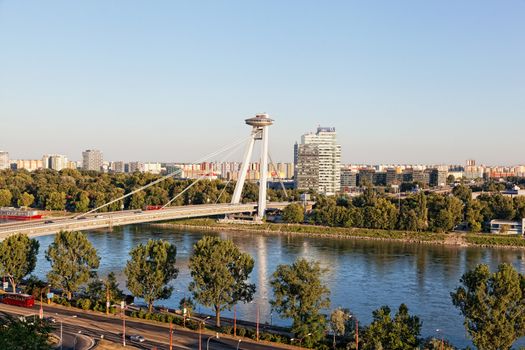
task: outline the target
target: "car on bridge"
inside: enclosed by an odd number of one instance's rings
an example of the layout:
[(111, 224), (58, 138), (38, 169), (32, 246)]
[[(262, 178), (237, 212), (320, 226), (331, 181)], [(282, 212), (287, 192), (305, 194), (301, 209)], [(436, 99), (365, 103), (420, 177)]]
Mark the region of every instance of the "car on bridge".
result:
[(131, 341), (140, 342), (141, 342), (141, 343), (145, 341), (145, 338), (143, 336), (139, 335), (130, 335), (129, 338)]

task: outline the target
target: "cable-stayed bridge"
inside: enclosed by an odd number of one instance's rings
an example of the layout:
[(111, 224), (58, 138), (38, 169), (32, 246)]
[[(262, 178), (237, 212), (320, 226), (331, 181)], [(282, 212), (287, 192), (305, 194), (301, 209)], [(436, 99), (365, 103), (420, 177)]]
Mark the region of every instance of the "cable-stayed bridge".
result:
[[(112, 200), (85, 213), (61, 218), (25, 222), (0, 224), (0, 241), (13, 233), (24, 233), (30, 236), (39, 236), (53, 234), (62, 230), (83, 230), (105, 228), (124, 225), (198, 217), (221, 216), (242, 213), (254, 214), (255, 221), (261, 221), (267, 208), (280, 209), (290, 203), (268, 203), (266, 197), (268, 170), (268, 157), (271, 161), (268, 149), (268, 127), (274, 123), (267, 114), (260, 114), (253, 118), (246, 119), (246, 124), (250, 125), (252, 129), (249, 136), (217, 150), (194, 163), (199, 163), (207, 160), (229, 151), (225, 158), (232, 154), (238, 147), (247, 141), (240, 173), (230, 203), (218, 203), (222, 193), (214, 204), (193, 205), (172, 207), (170, 205), (198, 182), (203, 180), (205, 176), (196, 179), (188, 186), (177, 194), (158, 210), (126, 210), (98, 213), (102, 209), (114, 203), (123, 205), (126, 198), (168, 179), (180, 175), (180, 170), (171, 173), (157, 179), (118, 198)], [(255, 141), (262, 141), (261, 159), (258, 203), (241, 204), (241, 197), (244, 184)]]
[[(71, 216), (67, 217), (25, 222), (8, 223), (0, 225), (0, 240), (4, 239), (8, 236), (17, 233), (21, 233), (26, 234), (31, 237), (41, 236), (53, 234), (63, 230), (74, 231), (108, 228), (125, 225), (153, 222), (157, 222), (180, 219), (201, 217), (220, 216), (232, 214), (245, 213), (252, 214), (256, 212), (258, 207), (257, 203), (237, 204), (231, 204), (194, 205), (171, 207), (160, 210), (132, 210), (109, 212), (98, 214), (92, 214), (80, 217), (75, 217)], [(268, 208), (281, 209), (289, 203), (285, 202), (280, 203), (268, 203)]]

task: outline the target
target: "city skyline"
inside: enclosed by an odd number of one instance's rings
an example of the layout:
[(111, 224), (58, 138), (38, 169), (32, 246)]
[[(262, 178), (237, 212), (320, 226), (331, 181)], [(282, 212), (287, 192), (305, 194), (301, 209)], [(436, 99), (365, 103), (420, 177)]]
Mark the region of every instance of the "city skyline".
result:
[[(0, 43), (4, 49), (0, 59), (0, 115), (3, 121), (0, 148), (11, 153), (12, 158), (32, 159), (46, 152), (65, 154), (74, 159), (86, 148), (102, 149), (108, 159), (190, 162), (218, 147), (244, 135), (243, 119), (266, 111), (276, 120), (270, 135), (270, 152), (281, 155), (276, 161), (292, 161), (294, 144), (302, 134), (318, 125), (335, 127), (342, 150), (342, 163), (461, 163), (472, 157), (485, 164), (519, 164), (525, 162), (519, 151), (525, 147), (525, 139), (519, 136), (501, 137), (502, 132), (524, 129), (525, 51), (522, 42), (525, 25), (521, 17), (525, 3), (513, 0), (503, 4), (486, 1), (423, 3), (411, 1), (368, 3), (334, 2), (329, 5), (306, 2), (247, 4), (241, 2), (209, 3), (202, 7), (188, 3), (160, 2), (152, 4), (120, 2), (52, 3), (4, 1), (0, 3)], [(35, 154), (36, 144), (45, 151)]]

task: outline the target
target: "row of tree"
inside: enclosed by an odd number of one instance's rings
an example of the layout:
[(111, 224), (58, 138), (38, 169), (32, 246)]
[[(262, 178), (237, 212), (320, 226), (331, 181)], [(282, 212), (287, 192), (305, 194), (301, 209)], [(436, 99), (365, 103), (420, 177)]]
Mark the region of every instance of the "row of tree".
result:
[[(333, 337), (332, 343), (334, 347), (353, 348), (358, 330), (361, 335), (358, 340), (360, 349), (414, 349), (423, 344), (420, 334), (421, 322), (417, 316), (410, 315), (406, 306), (402, 304), (393, 316), (388, 306), (384, 306), (373, 312), (373, 322), (366, 327), (356, 328), (355, 315), (344, 309), (336, 309), (328, 316), (322, 313), (330, 308), (329, 290), (321, 280), (325, 271), (318, 262), (301, 258), (290, 264), (279, 265), (270, 280), (274, 297), (270, 302), (273, 309), (282, 317), (292, 320), (291, 332), (306, 345), (320, 348), (327, 343), (326, 331), (330, 330)], [(497, 272), (491, 273), (487, 265), (479, 265), (475, 269), (464, 274), (460, 281), (462, 285), (451, 294), (452, 302), (465, 317), (465, 326), (475, 345), (481, 350), (495, 349), (508, 350), (518, 337), (525, 336), (525, 276), (518, 273), (511, 265), (501, 264)], [(197, 302), (216, 311), (216, 326), (220, 328), (220, 312), (241, 302), (251, 302), (255, 293), (255, 285), (248, 282), (254, 266), (254, 260), (249, 254), (241, 252), (231, 240), (223, 240), (217, 237), (206, 236), (195, 244), (189, 265), (193, 280), (188, 288)], [(84, 234), (77, 232), (60, 232), (46, 251), (46, 259), (52, 264), (47, 276), (50, 285), (61, 290), (69, 298), (83, 285), (87, 284), (86, 293), (93, 299), (102, 303), (109, 299), (114, 303), (125, 298), (112, 273), (102, 280), (95, 275), (101, 258)], [(127, 278), (127, 286), (134, 296), (142, 298), (148, 303), (150, 313), (156, 300), (169, 298), (173, 290), (172, 282), (179, 272), (175, 266), (177, 250), (175, 246), (163, 240), (150, 240), (145, 244), (140, 244), (132, 249), (124, 271)], [(0, 273), (8, 276), (14, 288), (19, 281), (34, 270), (39, 247), (37, 241), (19, 233), (9, 237), (0, 243)]]
[(402, 198), (387, 196), (372, 189), (366, 189), (362, 195), (351, 198), (347, 197), (330, 197), (318, 196), (314, 209), (305, 216), (302, 206), (295, 204), (291, 204), (283, 211), (283, 219), (290, 223), (299, 223), (306, 222), (319, 225), (347, 227), (355, 227), (376, 229), (445, 232), (449, 231), (458, 225), (463, 224), (472, 232), (478, 232), (489, 229), (487, 223), (493, 219), (515, 219), (520, 220), (525, 217), (525, 196), (508, 197), (499, 193), (482, 194), (473, 200), (471, 189), (464, 185), (459, 185), (453, 188), (452, 194), (426, 193), (421, 192)]
[[(6, 170), (0, 171), (0, 207), (5, 206), (33, 207), (44, 210), (65, 210), (73, 212), (84, 212), (127, 194), (161, 177), (158, 175), (136, 172), (132, 174), (112, 174), (97, 172), (65, 169), (58, 172), (50, 169), (31, 172), (23, 170), (16, 171)], [(136, 193), (121, 201), (113, 203), (100, 211), (113, 211), (123, 209), (141, 209), (148, 205), (164, 205), (194, 181), (169, 178), (142, 191)], [(235, 183), (228, 183), (218, 180), (205, 180), (197, 183), (174, 201), (172, 205), (215, 203), (225, 203), (230, 202)], [(246, 183), (242, 195), (243, 201), (248, 202), (258, 201), (258, 188), (256, 184)], [(270, 200), (280, 201), (284, 199), (283, 191), (268, 190), (268, 195)], [(298, 193), (290, 190), (289, 195), (298, 200)]]

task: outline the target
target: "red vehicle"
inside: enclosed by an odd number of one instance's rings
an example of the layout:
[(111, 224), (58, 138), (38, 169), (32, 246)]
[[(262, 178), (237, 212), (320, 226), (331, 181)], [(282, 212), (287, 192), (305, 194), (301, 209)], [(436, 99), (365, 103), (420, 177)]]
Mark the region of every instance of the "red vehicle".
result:
[(34, 306), (34, 298), (32, 295), (24, 294), (6, 293), (1, 295), (1, 302), (5, 304), (13, 305), (18, 306), (30, 308)]
[(145, 207), (147, 211), (154, 210), (160, 210), (164, 207), (161, 205), (149, 205)]

